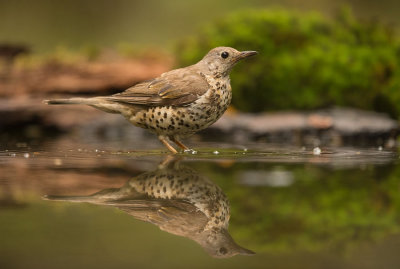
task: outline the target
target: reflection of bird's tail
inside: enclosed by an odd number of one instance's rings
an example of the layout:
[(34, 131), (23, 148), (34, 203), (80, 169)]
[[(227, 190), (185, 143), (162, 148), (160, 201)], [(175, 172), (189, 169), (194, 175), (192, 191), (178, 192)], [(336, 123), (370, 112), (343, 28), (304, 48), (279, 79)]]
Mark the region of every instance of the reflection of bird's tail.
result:
[(50, 105), (69, 104), (80, 104), (93, 105), (98, 104), (101, 100), (100, 98), (96, 97), (92, 98), (72, 98), (62, 99), (44, 100), (43, 102)]
[(76, 202), (92, 202), (97, 201), (99, 200), (95, 197), (91, 196), (66, 196), (48, 195), (44, 195), (43, 198), (45, 200), (57, 201)]
[(87, 196), (68, 196), (48, 195), (44, 195), (43, 198), (45, 200), (59, 201), (76, 202), (85, 202), (97, 204), (103, 204), (109, 201), (114, 201), (118, 200), (122, 198), (127, 198), (127, 197), (131, 198), (136, 196), (136, 192), (132, 190), (128, 189), (120, 188), (109, 188), (95, 193)]

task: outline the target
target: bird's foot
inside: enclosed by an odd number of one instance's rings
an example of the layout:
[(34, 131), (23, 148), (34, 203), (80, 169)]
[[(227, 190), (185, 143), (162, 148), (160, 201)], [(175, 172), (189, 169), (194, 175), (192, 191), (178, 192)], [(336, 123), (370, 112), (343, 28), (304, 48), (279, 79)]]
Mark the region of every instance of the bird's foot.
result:
[(198, 152), (197, 151), (193, 149), (187, 148), (188, 149), (184, 149), (183, 152), (186, 153), (193, 154), (197, 154)]
[(184, 153), (198, 154), (196, 153), (198, 152), (194, 150), (189, 148), (180, 141), (175, 137), (172, 137), (171, 140), (182, 149)]

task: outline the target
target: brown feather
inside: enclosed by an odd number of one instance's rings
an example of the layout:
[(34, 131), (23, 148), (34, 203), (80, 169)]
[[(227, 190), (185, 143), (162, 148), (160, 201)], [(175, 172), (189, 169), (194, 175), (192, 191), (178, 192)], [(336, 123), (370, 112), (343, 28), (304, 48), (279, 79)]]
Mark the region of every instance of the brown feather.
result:
[(126, 212), (137, 219), (149, 222), (158, 226), (163, 230), (174, 234), (187, 237), (192, 233), (197, 233), (203, 230), (208, 221), (207, 217), (193, 205), (183, 200), (155, 200), (151, 201), (147, 200), (130, 200), (126, 201), (116, 201), (103, 203), (106, 205), (114, 206)]
[(210, 86), (195, 65), (194, 65), (187, 68), (174, 70), (164, 73), (159, 77), (149, 81), (143, 82), (129, 88), (123, 92), (108, 97), (107, 100), (122, 103), (134, 105), (157, 106), (185, 106), (195, 101), (208, 90)]

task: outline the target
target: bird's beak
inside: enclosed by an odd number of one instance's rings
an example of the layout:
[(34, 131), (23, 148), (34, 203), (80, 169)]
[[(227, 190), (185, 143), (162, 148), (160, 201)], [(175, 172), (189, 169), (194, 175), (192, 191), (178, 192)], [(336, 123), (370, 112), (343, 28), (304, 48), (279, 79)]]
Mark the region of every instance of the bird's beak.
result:
[(236, 63), (241, 60), (248, 57), (258, 54), (258, 52), (256, 51), (243, 51), (241, 52), (233, 58), (233, 62)]
[(240, 59), (246, 58), (257, 54), (259, 53), (256, 51), (242, 51), (241, 53), (240, 51), (239, 58)]
[(243, 255), (251, 256), (257, 254), (253, 251), (248, 249), (242, 248), (244, 247), (239, 247), (238, 252), (238, 254)]

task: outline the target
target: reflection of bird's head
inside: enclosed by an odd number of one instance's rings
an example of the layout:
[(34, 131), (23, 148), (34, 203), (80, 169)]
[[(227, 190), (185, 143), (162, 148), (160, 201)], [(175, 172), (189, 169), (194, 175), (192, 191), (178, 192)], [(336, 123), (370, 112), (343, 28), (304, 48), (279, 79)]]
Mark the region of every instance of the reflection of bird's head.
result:
[(243, 51), (241, 52), (233, 48), (227, 47), (218, 47), (209, 51), (200, 62), (200, 64), (205, 64), (207, 70), (213, 74), (214, 73), (228, 75), (231, 70), (236, 63), (240, 60), (256, 54), (256, 51)]
[(212, 256), (218, 258), (228, 258), (237, 255), (252, 255), (256, 254), (252, 251), (244, 248), (238, 245), (233, 239), (226, 229), (220, 229), (214, 230), (204, 231), (204, 236), (203, 234), (201, 240), (196, 241)]

